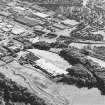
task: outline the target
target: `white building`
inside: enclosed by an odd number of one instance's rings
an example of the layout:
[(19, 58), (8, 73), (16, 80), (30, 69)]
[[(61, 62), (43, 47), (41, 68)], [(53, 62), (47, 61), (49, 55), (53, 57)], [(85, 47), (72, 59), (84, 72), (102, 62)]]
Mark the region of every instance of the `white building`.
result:
[(39, 12), (35, 12), (34, 15), (39, 16), (37, 17), (45, 18), (49, 17), (49, 15)]
[(19, 34), (21, 34), (25, 32), (25, 28), (24, 28), (20, 26), (14, 26), (11, 32), (16, 35)]
[(19, 11), (25, 11), (25, 8), (19, 6), (15, 6), (14, 8)]
[(74, 26), (78, 24), (78, 22), (74, 20), (66, 19), (67, 20), (63, 20), (62, 23), (66, 24), (64, 25), (69, 25)]
[(64, 70), (59, 68), (53, 64), (49, 62), (44, 59), (40, 58), (42, 59), (37, 60), (36, 63), (37, 65), (44, 69), (48, 72), (54, 75), (54, 76), (63, 74), (67, 74), (68, 72)]
[(39, 41), (39, 37), (34, 37), (36, 38), (31, 38), (28, 40), (32, 43), (40, 42)]

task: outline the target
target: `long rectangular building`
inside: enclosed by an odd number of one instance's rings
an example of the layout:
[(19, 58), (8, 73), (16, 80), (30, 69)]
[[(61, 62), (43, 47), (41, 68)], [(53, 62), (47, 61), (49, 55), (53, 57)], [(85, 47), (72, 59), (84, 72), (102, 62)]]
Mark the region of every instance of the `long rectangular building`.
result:
[(39, 24), (36, 20), (32, 20), (24, 16), (20, 15), (21, 16), (15, 16), (14, 20), (22, 24), (26, 25), (30, 27), (32, 27)]
[(46, 71), (54, 76), (60, 75), (63, 74), (67, 74), (67, 71), (64, 70), (56, 66), (48, 61), (46, 61), (46, 60), (42, 58), (36, 61), (36, 63), (37, 65), (46, 70)]

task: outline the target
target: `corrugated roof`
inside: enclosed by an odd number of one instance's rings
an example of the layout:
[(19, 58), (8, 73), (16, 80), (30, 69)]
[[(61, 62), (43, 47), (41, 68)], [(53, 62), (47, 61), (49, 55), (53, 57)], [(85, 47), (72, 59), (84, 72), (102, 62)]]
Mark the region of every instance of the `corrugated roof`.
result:
[(56, 23), (52, 25), (55, 27), (60, 29), (64, 29), (66, 28), (62, 25), (60, 24), (56, 24)]
[(47, 9), (43, 7), (41, 7), (37, 5), (33, 5), (32, 7), (31, 5), (31, 8), (37, 10), (41, 12), (43, 12), (47, 11)]
[(24, 16), (16, 16), (15, 19), (15, 21), (17, 21), (25, 25), (32, 27), (38, 24), (39, 23), (35, 20), (32, 20)]

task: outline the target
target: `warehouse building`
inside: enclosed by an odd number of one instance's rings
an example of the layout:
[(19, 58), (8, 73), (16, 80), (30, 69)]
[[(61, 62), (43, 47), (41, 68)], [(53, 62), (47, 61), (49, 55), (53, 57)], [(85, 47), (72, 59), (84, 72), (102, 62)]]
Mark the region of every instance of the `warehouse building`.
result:
[(34, 16), (35, 15), (41, 18), (47, 18), (51, 16), (49, 15), (44, 13), (38, 12), (34, 12)]
[(75, 26), (79, 23), (78, 22), (74, 20), (66, 19), (67, 20), (63, 20), (62, 23), (65, 25), (71, 26)]
[(44, 12), (48, 10), (44, 7), (42, 7), (38, 5), (34, 5), (30, 7), (34, 10), (40, 11), (38, 12)]
[(49, 62), (44, 59), (40, 58), (42, 59), (37, 60), (36, 63), (37, 65), (46, 70), (46, 71), (54, 76), (60, 75), (63, 74), (67, 74), (68, 72), (62, 69), (61, 69), (53, 64)]
[(36, 20), (32, 20), (24, 16), (20, 15), (21, 16), (15, 16), (14, 21), (15, 19), (15, 21), (28, 26), (30, 27), (34, 27), (34, 26), (39, 24)]
[(24, 28), (20, 26), (14, 26), (11, 31), (11, 33), (15, 34), (16, 35), (21, 34), (25, 32), (25, 28)]

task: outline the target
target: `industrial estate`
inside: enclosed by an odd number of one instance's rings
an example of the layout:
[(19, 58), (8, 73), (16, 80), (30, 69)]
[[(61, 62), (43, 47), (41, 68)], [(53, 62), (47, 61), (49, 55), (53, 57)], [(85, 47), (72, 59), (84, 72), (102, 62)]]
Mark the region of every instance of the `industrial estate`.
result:
[[(75, 0), (65, 1), (65, 5), (61, 5), (63, 0), (60, 5), (60, 0), (54, 0), (54, 4), (48, 0), (4, 0), (0, 0), (0, 105), (104, 105), (105, 103), (105, 53), (104, 55), (105, 47), (105, 1), (95, 0)], [(73, 86), (77, 89), (85, 88), (90, 90), (94, 88), (100, 92), (100, 97), (104, 97), (102, 101), (98, 101), (98, 104), (94, 104), (94, 102), (87, 104), (88, 103), (76, 103), (75, 97), (77, 97), (75, 89), (73, 94), (69, 86)], [(68, 2), (71, 4), (65, 6)], [(93, 95), (93, 100), (96, 100), (94, 96)]]

